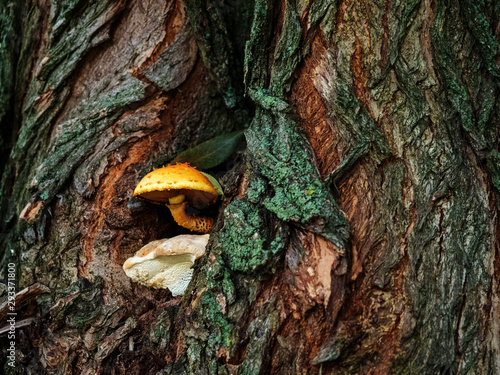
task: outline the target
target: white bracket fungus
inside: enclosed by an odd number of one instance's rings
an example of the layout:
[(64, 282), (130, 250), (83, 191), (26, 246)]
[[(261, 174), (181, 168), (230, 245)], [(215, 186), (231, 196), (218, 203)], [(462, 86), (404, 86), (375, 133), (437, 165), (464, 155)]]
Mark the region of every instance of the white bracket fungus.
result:
[(150, 287), (163, 289), (167, 288), (171, 291), (173, 296), (183, 295), (193, 275), (193, 270), (191, 268), (195, 260), (204, 255), (206, 246), (210, 235), (206, 234), (204, 235), (181, 235), (171, 238), (152, 241), (139, 250), (134, 256), (126, 260), (123, 266), (126, 275), (134, 281), (146, 286)]

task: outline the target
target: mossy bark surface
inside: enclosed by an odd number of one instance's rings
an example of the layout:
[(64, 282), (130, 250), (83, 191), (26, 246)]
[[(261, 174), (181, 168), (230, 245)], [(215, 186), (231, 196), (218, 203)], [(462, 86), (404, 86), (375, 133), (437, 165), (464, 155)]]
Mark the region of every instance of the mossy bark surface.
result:
[[(232, 0), (96, 1), (43, 0), (38, 2), (8, 1), (0, 4), (0, 249), (0, 279), (6, 280), (6, 264), (15, 262), (17, 291), (30, 287), (19, 299), (18, 318), (16, 370), (3, 365), (6, 373), (35, 374), (493, 374), (500, 372), (499, 238), (500, 144), (499, 66), (500, 8), (496, 1), (420, 0), (342, 0)], [(174, 159), (180, 152), (214, 136), (244, 128), (246, 144), (228, 162), (209, 171), (224, 184), (224, 197), (210, 213), (215, 219), (206, 255), (196, 263), (193, 281), (184, 297), (173, 297), (168, 290), (155, 290), (133, 283), (122, 271), (123, 262), (148, 242), (188, 232), (175, 224), (167, 208), (134, 199), (132, 190), (146, 173)], [(1, 363), (7, 363), (7, 346), (2, 344)], [(7, 323), (2, 311), (0, 329)]]

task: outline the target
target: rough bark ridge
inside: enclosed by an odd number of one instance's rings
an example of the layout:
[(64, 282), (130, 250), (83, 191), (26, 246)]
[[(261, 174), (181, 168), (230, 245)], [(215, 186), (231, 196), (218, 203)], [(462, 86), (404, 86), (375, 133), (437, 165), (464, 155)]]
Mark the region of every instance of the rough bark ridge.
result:
[[(2, 273), (10, 260), (18, 264), (18, 290), (34, 284), (18, 319), (35, 317), (35, 323), (18, 330), (18, 373), (241, 374), (372, 374), (499, 373), (499, 247), (498, 194), (500, 190), (499, 61), (500, 8), (495, 1), (261, 0), (96, 1), (39, 1), (0, 4), (0, 151), (2, 178), (0, 201)], [(137, 201), (131, 194), (136, 184), (148, 171), (173, 159), (181, 151), (213, 136), (246, 126), (247, 147), (234, 161), (217, 169), (226, 189), (209, 244), (209, 254), (197, 265), (194, 280), (184, 298), (173, 298), (167, 290), (154, 291), (131, 282), (120, 269), (124, 261), (148, 241), (180, 234), (166, 209)]]

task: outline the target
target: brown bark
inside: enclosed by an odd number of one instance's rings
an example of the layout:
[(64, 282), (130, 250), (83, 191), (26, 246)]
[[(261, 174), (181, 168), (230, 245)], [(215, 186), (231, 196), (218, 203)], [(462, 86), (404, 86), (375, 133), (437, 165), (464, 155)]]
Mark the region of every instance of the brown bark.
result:
[[(61, 374), (377, 374), (497, 374), (499, 353), (498, 280), (500, 231), (497, 200), (500, 187), (498, 46), (500, 9), (494, 2), (427, 0), (417, 1), (235, 1), (168, 0), (155, 2), (107, 0), (93, 3), (56, 1), (21, 2), (1, 7), (0, 29), (5, 38), (0, 47), (0, 104), (2, 184), (0, 188), (2, 279), (8, 263), (16, 262), (17, 291), (27, 288), (18, 298), (17, 373)], [(168, 290), (153, 290), (130, 281), (121, 268), (125, 260), (150, 241), (189, 232), (176, 225), (167, 208), (136, 200), (131, 193), (140, 179), (153, 168), (169, 163), (179, 152), (220, 134), (245, 127), (246, 145), (224, 164), (210, 170), (225, 187), (224, 199), (211, 212), (215, 219), (206, 256), (198, 262), (187, 295), (174, 298)], [(2, 327), (0, 323), (0, 341), (8, 343)], [(0, 357), (7, 362), (6, 348)]]

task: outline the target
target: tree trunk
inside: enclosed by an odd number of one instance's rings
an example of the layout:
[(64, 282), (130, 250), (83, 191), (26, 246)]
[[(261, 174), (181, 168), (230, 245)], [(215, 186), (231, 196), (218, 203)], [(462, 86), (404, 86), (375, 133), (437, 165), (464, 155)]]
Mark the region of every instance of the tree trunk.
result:
[[(500, 372), (499, 240), (498, 195), (500, 190), (499, 61), (500, 7), (497, 1), (462, 0), (381, 1), (291, 0), (200, 0), (11, 1), (0, 7), (0, 135), (2, 280), (8, 282), (8, 264), (16, 263), (16, 291), (31, 287), (17, 297), (16, 371), (9, 366), (7, 335), (1, 335), (4, 372), (30, 374), (493, 374)], [(212, 171), (226, 187), (205, 257), (196, 263), (193, 281), (184, 297), (173, 297), (168, 290), (155, 290), (132, 282), (122, 271), (123, 262), (149, 241), (188, 232), (177, 227), (167, 208), (136, 200), (131, 193), (140, 179), (155, 167), (168, 164), (179, 152), (220, 134), (245, 127), (246, 148)], [(7, 311), (1, 309), (1, 328), (7, 325)]]

